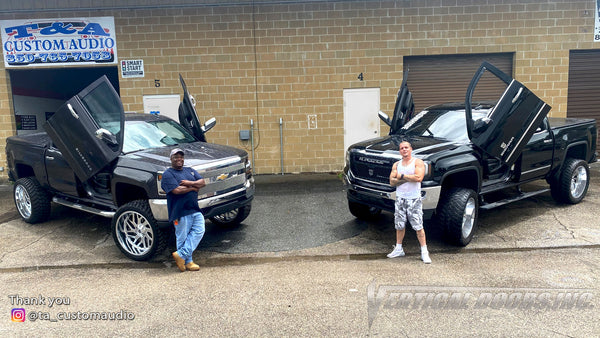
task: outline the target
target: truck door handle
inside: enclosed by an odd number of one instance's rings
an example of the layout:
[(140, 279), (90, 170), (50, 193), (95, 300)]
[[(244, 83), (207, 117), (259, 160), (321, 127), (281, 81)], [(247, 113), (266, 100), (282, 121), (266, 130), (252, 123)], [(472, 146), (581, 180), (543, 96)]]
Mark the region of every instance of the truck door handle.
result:
[(546, 143), (552, 143), (552, 139), (547, 139), (542, 142)]
[(67, 106), (73, 116), (77, 119), (79, 119), (79, 116), (78, 115), (74, 110), (71, 104), (68, 103)]
[(48, 160), (54, 160), (54, 157), (50, 156), (49, 156), (44, 157)]
[(523, 90), (523, 87), (521, 87), (518, 92), (512, 100), (513, 105), (517, 100), (521, 94)]

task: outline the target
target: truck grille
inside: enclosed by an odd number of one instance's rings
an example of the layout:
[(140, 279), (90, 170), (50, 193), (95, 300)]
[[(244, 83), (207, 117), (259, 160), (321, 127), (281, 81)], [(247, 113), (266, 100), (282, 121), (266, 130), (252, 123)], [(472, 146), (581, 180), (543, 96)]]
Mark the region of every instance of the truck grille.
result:
[(393, 164), (398, 160), (393, 158), (380, 156), (375, 156), (371, 154), (366, 154), (359, 152), (352, 152), (350, 155), (350, 169), (355, 177), (362, 179), (387, 185), (389, 185), (389, 177)]
[(245, 164), (238, 158), (233, 161), (225, 161), (217, 163), (211, 163), (210, 167), (202, 166), (194, 167), (203, 177), (207, 185), (198, 191), (198, 198), (201, 199), (229, 192), (245, 185), (246, 177)]
[[(206, 186), (199, 190), (198, 197), (200, 199), (206, 198), (226, 193), (240, 188), (244, 186), (247, 178), (246, 171), (246, 166), (244, 160), (237, 157), (222, 160), (192, 167), (200, 173), (206, 182)], [(160, 195), (164, 196), (166, 193), (161, 189), (160, 178), (157, 182)], [(161, 177), (162, 172), (159, 172), (159, 177)]]

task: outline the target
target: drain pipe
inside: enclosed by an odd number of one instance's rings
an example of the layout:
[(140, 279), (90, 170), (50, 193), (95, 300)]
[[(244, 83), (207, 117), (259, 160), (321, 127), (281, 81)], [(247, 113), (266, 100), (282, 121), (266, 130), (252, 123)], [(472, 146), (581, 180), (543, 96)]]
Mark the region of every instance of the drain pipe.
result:
[(279, 121), (280, 142), (280, 146), (281, 170), (281, 175), (284, 175), (283, 153), (283, 134), (282, 129), (283, 131), (283, 125), (282, 118), (280, 118)]
[(254, 172), (255, 161), (254, 154), (254, 132), (253, 134), (254, 126), (252, 118), (250, 121), (250, 127), (251, 133), (250, 135), (251, 139), (251, 143), (252, 161), (252, 165), (251, 165)]

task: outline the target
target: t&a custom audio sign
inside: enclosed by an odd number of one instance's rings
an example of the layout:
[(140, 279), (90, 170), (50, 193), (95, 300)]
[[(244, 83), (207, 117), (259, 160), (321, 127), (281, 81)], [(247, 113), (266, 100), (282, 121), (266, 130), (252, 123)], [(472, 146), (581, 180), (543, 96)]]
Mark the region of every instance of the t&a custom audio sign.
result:
[(3, 54), (6, 67), (40, 66), (45, 65), (75, 65), (104, 63), (115, 64), (117, 59), (116, 36), (113, 17), (96, 17), (94, 18), (83, 18), (20, 20), (4, 20), (0, 21)]

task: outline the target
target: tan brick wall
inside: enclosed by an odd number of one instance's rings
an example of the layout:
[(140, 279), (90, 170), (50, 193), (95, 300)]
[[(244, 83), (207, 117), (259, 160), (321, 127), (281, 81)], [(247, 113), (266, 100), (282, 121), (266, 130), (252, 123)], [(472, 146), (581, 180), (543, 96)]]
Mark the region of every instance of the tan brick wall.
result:
[[(157, 0), (126, 0), (98, 6), (95, 1), (44, 2), (24, 0), (0, 5), (0, 19), (115, 16), (119, 59), (144, 59), (146, 77), (139, 79), (120, 79), (121, 93), (126, 111), (143, 111), (142, 95), (179, 94), (178, 72), (183, 75), (191, 92), (197, 99), (201, 120), (215, 115), (218, 125), (207, 134), (210, 141), (250, 150), (250, 143), (238, 139), (239, 129), (250, 129), (250, 119), (255, 123), (255, 173), (280, 173), (279, 118), (283, 119), (285, 172), (339, 172), (343, 167), (343, 88), (381, 87), (381, 109), (390, 113), (393, 109), (395, 96), (402, 79), (402, 56), (510, 52), (515, 52), (515, 77), (553, 106), (552, 116), (566, 116), (569, 50), (599, 48), (600, 44), (593, 44), (594, 1), (501, 1), (469, 0), (359, 1), (256, 1), (254, 8), (246, 1), (228, 1), (228, 6), (218, 5), (218, 1), (171, 1), (168, 6)], [(4, 138), (15, 133), (6, 71), (0, 89), (0, 163), (4, 163)], [(307, 115), (317, 115), (319, 129), (307, 130)], [(160, 79), (161, 87), (154, 87), (154, 79)], [(358, 73), (364, 73), (364, 82), (357, 79)]]

